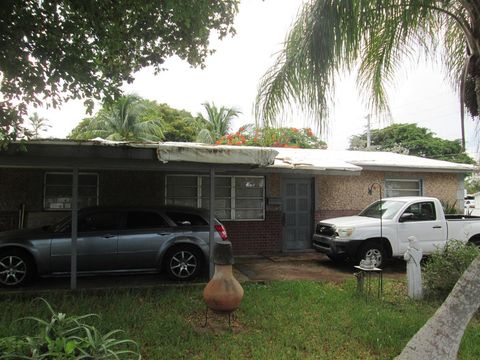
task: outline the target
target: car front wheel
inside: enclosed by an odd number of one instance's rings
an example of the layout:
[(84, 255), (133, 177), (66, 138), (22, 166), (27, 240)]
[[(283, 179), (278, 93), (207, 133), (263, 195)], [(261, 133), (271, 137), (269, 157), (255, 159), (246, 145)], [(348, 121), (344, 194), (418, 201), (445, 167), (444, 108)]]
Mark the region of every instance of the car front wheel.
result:
[(202, 259), (199, 251), (193, 247), (185, 246), (178, 246), (168, 251), (166, 258), (166, 269), (170, 277), (175, 280), (185, 281), (194, 279), (200, 272), (202, 264)]
[(25, 252), (14, 249), (0, 252), (0, 285), (4, 287), (15, 287), (24, 285), (33, 278), (34, 272), (34, 264), (30, 257)]

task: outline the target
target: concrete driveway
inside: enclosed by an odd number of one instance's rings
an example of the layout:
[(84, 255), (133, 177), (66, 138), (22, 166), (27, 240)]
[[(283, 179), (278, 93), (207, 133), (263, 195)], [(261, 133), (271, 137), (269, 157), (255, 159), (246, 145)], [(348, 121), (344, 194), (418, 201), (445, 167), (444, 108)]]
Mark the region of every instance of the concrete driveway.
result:
[[(288, 253), (264, 254), (260, 256), (244, 256), (235, 258), (234, 273), (237, 279), (242, 282), (251, 281), (299, 280), (308, 280), (338, 282), (353, 278), (354, 269), (351, 264), (335, 264), (322, 254), (313, 252), (305, 253)], [(144, 288), (162, 286), (183, 286), (192, 284), (188, 284), (171, 281), (165, 274), (144, 274), (84, 276), (78, 278), (78, 289), (135, 288)], [(38, 279), (32, 284), (24, 288), (8, 289), (0, 289), (1, 293), (36, 293), (48, 291), (55, 291), (68, 290), (70, 282), (69, 277), (51, 277)], [(405, 277), (405, 263), (400, 260), (392, 260), (384, 270), (384, 277), (400, 279)], [(193, 284), (207, 282), (207, 277), (197, 279)]]
[[(324, 254), (313, 252), (309, 253), (269, 254), (253, 257), (242, 257), (236, 258), (235, 268), (240, 274), (240, 280), (268, 281), (275, 280), (309, 280), (339, 282), (353, 278), (354, 269), (352, 265), (347, 263), (339, 264), (334, 263)], [(405, 262), (401, 260), (395, 259), (390, 261), (384, 269), (384, 278), (400, 279), (405, 277)]]

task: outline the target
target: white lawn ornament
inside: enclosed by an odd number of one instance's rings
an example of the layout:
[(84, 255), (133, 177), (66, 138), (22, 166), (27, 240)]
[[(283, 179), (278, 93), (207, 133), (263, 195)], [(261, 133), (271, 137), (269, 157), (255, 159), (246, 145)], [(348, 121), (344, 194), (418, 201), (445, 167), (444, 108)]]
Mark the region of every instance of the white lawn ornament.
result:
[(404, 260), (407, 261), (407, 269), (408, 291), (408, 296), (413, 299), (418, 300), (422, 299), (423, 295), (423, 291), (422, 282), (420, 262), (423, 254), (421, 250), (418, 245), (418, 240), (413, 236), (408, 237), (409, 245), (404, 255)]

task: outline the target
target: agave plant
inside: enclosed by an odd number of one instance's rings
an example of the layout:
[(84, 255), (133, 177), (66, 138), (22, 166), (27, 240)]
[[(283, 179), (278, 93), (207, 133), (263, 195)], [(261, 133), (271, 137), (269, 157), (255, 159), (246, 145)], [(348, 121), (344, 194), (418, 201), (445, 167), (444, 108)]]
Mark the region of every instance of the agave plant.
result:
[(0, 359), (56, 359), (75, 360), (86, 359), (90, 360), (125, 359), (141, 359), (138, 344), (131, 339), (118, 339), (114, 337), (122, 332), (121, 330), (113, 330), (104, 335), (92, 325), (87, 324), (85, 320), (92, 317), (99, 317), (95, 314), (90, 314), (79, 316), (68, 316), (64, 313), (54, 311), (50, 304), (44, 299), (39, 299), (44, 302), (51, 314), (50, 318), (46, 320), (38, 317), (28, 317), (22, 318), (16, 321), (31, 320), (37, 324), (38, 333), (32, 336), (0, 338)]

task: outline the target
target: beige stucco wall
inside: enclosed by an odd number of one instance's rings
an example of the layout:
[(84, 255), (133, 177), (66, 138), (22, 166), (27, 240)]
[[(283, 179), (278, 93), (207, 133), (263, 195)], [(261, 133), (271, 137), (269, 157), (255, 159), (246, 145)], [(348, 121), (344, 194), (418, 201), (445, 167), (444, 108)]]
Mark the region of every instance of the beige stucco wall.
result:
[(369, 185), (375, 182), (382, 184), (385, 179), (423, 179), (423, 184), (424, 196), (432, 196), (448, 202), (452, 204), (457, 200), (457, 194), (459, 186), (458, 174), (430, 173), (418, 173), (363, 171), (360, 176), (316, 176), (316, 186), (315, 207), (316, 211), (355, 210), (360, 210), (380, 197), (376, 188), (373, 195), (369, 195), (367, 191)]

